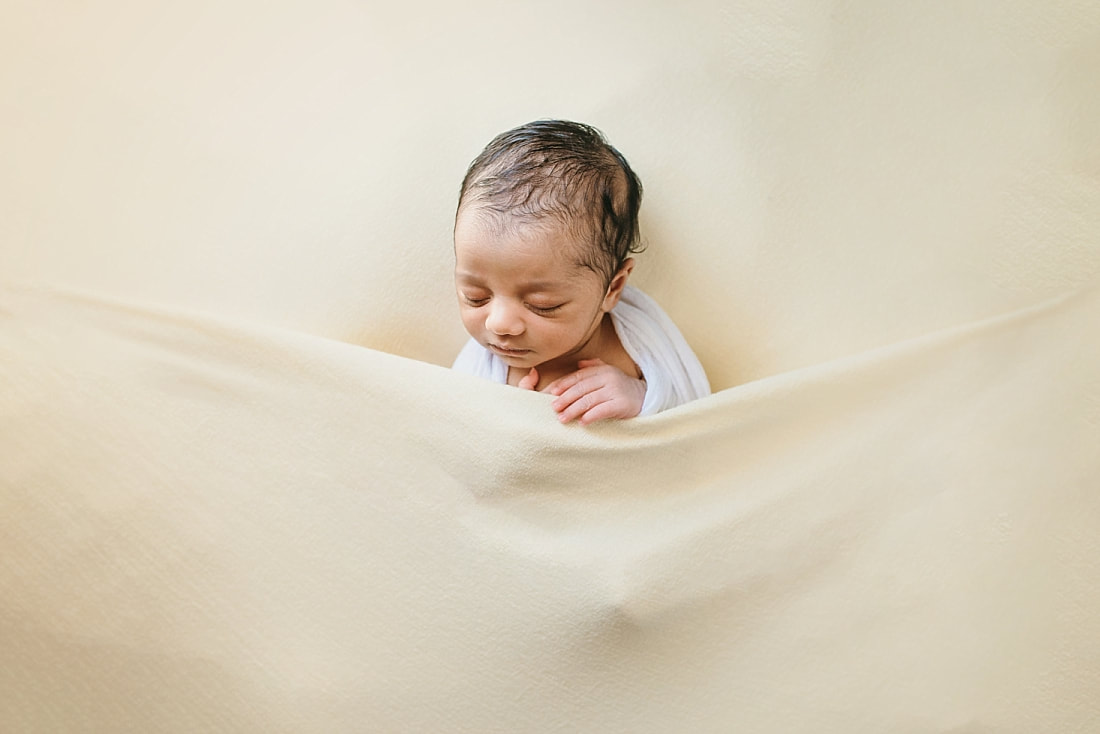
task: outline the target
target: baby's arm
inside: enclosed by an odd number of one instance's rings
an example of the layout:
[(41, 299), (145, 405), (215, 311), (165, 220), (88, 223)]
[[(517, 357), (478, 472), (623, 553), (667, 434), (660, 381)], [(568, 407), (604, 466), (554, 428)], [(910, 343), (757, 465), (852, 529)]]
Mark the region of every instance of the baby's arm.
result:
[[(636, 379), (627, 375), (621, 370), (598, 359), (583, 360), (578, 363), (578, 370), (554, 381), (543, 390), (558, 397), (551, 404), (563, 424), (577, 418), (583, 426), (602, 419), (635, 417), (640, 413), (645, 399), (646, 385), (644, 379)], [(537, 382), (537, 373), (533, 381)], [(520, 387), (525, 386), (521, 380)]]

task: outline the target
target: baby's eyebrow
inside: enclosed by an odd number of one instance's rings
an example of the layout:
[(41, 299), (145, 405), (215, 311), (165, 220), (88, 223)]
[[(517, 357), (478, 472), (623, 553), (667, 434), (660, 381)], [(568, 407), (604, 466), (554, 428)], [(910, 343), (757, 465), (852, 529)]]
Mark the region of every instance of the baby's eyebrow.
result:
[[(516, 284), (517, 288), (525, 292), (547, 292), (563, 290), (566, 286), (561, 281), (541, 280), (539, 281), (521, 281)], [(472, 285), (481, 285), (482, 279), (476, 274), (460, 271), (455, 274), (456, 278), (464, 283)]]

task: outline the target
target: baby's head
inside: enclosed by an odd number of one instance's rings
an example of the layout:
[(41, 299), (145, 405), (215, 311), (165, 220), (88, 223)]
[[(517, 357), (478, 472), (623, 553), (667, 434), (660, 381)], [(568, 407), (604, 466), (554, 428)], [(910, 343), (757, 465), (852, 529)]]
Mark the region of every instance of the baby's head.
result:
[(577, 265), (597, 273), (607, 286), (633, 253), (641, 251), (638, 218), (643, 186), (623, 156), (607, 142), (599, 130), (581, 123), (558, 120), (538, 120), (500, 134), (472, 161), (462, 182), (455, 225), (465, 218), (476, 217), (480, 225), (491, 227), (501, 234), (510, 231), (521, 233), (532, 228), (561, 235), (555, 239), (573, 248), (569, 255)]
[(605, 320), (620, 298), (634, 263), (630, 254), (639, 250), (638, 211), (643, 188), (625, 160), (594, 128), (574, 122), (540, 120), (498, 135), (470, 165), (462, 185), (454, 232), (456, 288), (464, 327), (482, 346), (500, 356), (512, 369), (575, 370), (579, 355), (599, 356), (609, 322)]

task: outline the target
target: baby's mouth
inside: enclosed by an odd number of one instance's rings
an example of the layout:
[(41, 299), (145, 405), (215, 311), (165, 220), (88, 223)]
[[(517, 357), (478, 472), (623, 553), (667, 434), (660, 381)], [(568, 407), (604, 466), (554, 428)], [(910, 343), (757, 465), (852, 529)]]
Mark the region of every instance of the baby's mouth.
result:
[(527, 349), (508, 348), (496, 344), (490, 343), (489, 346), (491, 350), (505, 356), (521, 356), (529, 353), (533, 350)]

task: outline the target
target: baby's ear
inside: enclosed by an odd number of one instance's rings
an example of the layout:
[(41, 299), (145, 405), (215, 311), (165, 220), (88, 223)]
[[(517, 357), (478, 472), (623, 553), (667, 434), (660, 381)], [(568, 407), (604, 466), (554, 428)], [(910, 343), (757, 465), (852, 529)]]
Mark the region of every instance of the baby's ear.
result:
[(605, 312), (611, 311), (617, 304), (621, 296), (630, 274), (634, 266), (634, 262), (633, 258), (627, 258), (624, 262), (620, 269), (616, 272), (611, 281), (604, 299), (603, 308)]

